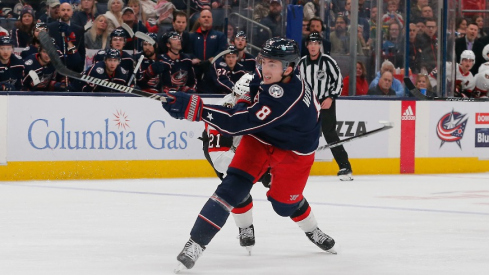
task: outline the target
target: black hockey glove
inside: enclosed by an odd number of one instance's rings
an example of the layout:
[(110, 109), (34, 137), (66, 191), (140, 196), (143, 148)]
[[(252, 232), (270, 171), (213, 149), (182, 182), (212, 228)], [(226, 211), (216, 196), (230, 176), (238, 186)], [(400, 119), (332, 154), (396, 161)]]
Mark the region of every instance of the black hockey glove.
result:
[(164, 109), (173, 117), (179, 119), (186, 119), (190, 121), (200, 121), (202, 118), (203, 103), (202, 99), (198, 96), (176, 91), (167, 92), (167, 102), (162, 103)]
[(163, 63), (158, 61), (150, 65), (147, 70), (149, 75), (152, 77), (153, 77), (164, 72), (164, 65)]

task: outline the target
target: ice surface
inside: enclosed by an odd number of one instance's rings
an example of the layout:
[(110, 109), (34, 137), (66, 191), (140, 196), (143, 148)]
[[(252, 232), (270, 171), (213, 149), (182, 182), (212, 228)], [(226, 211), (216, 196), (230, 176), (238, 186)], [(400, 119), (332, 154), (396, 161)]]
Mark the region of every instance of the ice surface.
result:
[[(321, 252), (290, 219), (280, 217), (274, 213), (265, 196), (266, 189), (259, 183), (253, 189), (256, 243), (251, 256), (239, 245), (238, 232), (232, 217), (208, 247), (193, 269), (182, 271), (181, 274), (281, 274), (377, 274), (458, 274), (487, 274), (489, 267), (489, 174), (355, 176), (354, 182), (341, 182), (335, 177), (311, 177), (305, 191), (321, 229), (335, 239), (338, 245), (338, 256)], [(85, 274), (170, 274), (177, 265), (176, 257), (189, 237), (189, 233), (199, 211), (218, 184), (218, 179), (143, 179), (135, 180), (0, 182), (0, 274)]]

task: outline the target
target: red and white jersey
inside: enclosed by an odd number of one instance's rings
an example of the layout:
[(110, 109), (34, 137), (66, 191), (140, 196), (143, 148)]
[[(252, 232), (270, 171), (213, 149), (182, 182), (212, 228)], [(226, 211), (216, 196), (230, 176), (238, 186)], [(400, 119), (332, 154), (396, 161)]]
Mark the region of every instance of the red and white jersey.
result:
[(476, 98), (487, 97), (487, 93), (489, 90), (489, 70), (484, 70), (486, 71), (479, 72), (475, 77), (475, 88), (472, 92), (473, 97)]
[(486, 63), (481, 64), (478, 70), (478, 73), (480, 73), (486, 70), (489, 70), (489, 62), (484, 62)]
[(456, 84), (461, 86), (462, 91), (472, 92), (475, 88), (475, 79), (471, 72), (463, 73), (461, 68), (459, 64), (457, 64), (456, 75)]

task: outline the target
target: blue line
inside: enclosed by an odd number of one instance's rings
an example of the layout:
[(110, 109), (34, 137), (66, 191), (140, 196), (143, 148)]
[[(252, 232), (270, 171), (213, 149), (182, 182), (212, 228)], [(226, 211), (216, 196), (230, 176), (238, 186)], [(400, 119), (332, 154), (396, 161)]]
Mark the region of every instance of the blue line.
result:
[[(169, 193), (144, 192), (134, 191), (113, 190), (107, 189), (98, 189), (88, 188), (68, 187), (44, 186), (33, 185), (12, 184), (0, 183), (0, 186), (5, 185), (19, 187), (30, 187), (39, 188), (58, 189), (67, 190), (88, 191), (131, 194), (148, 195), (162, 196), (181, 197), (204, 198), (208, 198), (211, 196), (183, 194)], [(450, 214), (457, 214), (478, 215), (489, 216), (489, 213), (481, 212), (460, 211), (448, 210), (426, 209), (409, 208), (397, 207), (375, 206), (364, 205), (342, 204), (333, 203), (317, 202), (309, 202), (310, 204), (315, 205), (323, 205), (341, 207), (347, 207), (369, 209), (394, 210), (402, 211), (423, 212), (443, 213)], [(268, 202), (268, 200), (262, 199), (255, 199), (254, 197), (254, 201), (264, 202)]]

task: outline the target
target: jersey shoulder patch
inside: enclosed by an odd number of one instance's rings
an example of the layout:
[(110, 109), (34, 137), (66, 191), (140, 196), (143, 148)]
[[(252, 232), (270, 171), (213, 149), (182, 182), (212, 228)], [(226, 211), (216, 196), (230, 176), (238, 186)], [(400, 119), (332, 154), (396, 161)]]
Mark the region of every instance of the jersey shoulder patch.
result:
[(282, 87), (277, 84), (273, 84), (273, 85), (269, 87), (268, 91), (271, 96), (275, 98), (280, 98), (284, 95), (284, 91)]

